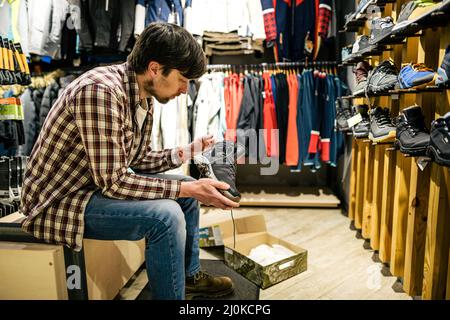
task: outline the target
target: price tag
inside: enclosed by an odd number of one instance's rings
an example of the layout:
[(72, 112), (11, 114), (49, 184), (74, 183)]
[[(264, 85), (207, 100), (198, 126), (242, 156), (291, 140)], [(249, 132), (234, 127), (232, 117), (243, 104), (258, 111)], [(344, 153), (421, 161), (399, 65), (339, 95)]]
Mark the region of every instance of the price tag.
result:
[(424, 156), (417, 158), (417, 164), (421, 171), (423, 171), (426, 167), (431, 159), (427, 157), (422, 157)]
[(358, 113), (356, 115), (347, 120), (347, 121), (349, 128), (351, 128), (362, 121), (363, 120), (361, 115), (362, 114)]

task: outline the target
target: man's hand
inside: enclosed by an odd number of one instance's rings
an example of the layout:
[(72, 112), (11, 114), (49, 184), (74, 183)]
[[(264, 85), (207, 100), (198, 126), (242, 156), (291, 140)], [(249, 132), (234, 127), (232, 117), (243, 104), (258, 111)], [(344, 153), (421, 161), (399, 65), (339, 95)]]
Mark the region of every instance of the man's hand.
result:
[(194, 141), (186, 146), (182, 147), (179, 155), (183, 162), (185, 162), (191, 159), (195, 156), (210, 148), (214, 145), (215, 141), (213, 135), (207, 135), (195, 139)]
[(217, 190), (227, 190), (231, 187), (227, 183), (216, 181), (212, 179), (200, 179), (196, 181), (184, 182), (181, 183), (180, 197), (191, 197), (196, 199), (205, 205), (212, 206), (226, 210), (230, 210), (233, 208), (239, 207), (239, 204), (227, 198)]

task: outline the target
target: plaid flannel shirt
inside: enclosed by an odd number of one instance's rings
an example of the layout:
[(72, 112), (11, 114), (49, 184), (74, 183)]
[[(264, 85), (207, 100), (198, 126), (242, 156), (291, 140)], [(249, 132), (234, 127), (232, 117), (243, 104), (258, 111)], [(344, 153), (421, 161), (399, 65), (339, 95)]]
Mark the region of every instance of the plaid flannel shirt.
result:
[(23, 186), (20, 210), (28, 218), (22, 223), (22, 228), (36, 237), (50, 243), (64, 244), (77, 251), (81, 250), (84, 227), (84, 210), (92, 194), (100, 189), (105, 196), (115, 199), (153, 199), (164, 198), (175, 199), (179, 196), (181, 181), (150, 178), (135, 174), (129, 168), (155, 173), (181, 166), (181, 161), (176, 155), (177, 149), (168, 149), (160, 151), (152, 151), (150, 147), (153, 108), (150, 99), (147, 117), (141, 130), (137, 122), (135, 111), (140, 105), (139, 91), (135, 73), (126, 62), (123, 64), (96, 68), (84, 74), (71, 83), (55, 103), (47, 117), (30, 157), (27, 167)]

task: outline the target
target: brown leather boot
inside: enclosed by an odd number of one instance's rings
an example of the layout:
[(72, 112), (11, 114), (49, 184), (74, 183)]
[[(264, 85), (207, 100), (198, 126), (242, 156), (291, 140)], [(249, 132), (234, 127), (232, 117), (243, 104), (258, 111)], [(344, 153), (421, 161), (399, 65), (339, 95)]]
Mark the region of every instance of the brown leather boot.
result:
[(217, 298), (230, 294), (234, 291), (234, 286), (232, 280), (228, 277), (215, 277), (208, 274), (202, 271), (200, 271), (192, 277), (186, 278), (186, 286), (185, 290), (187, 299), (191, 299), (194, 297)]

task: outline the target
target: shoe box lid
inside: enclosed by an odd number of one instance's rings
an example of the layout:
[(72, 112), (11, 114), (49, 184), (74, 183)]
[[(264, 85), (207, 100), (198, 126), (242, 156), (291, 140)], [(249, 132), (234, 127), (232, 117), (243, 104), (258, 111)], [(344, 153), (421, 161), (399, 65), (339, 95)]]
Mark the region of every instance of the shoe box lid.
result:
[[(307, 250), (287, 241), (281, 239), (267, 232), (264, 216), (260, 214), (242, 213), (233, 213), (235, 225), (236, 234), (234, 243), (233, 230), (233, 222), (229, 213), (224, 212), (219, 214), (211, 213), (205, 214), (200, 220), (200, 244), (205, 236), (210, 237), (207, 241), (202, 241), (206, 246), (217, 245), (224, 245), (224, 251), (225, 263), (230, 267), (263, 289), (267, 288), (291, 277), (307, 270)], [(267, 265), (262, 265), (248, 257), (250, 250), (264, 244), (271, 246), (277, 244), (293, 251), (296, 254), (291, 256)]]
[[(201, 215), (200, 220), (200, 247), (207, 247), (224, 245), (224, 241), (228, 242), (233, 240), (233, 220), (229, 211), (219, 211)], [(264, 215), (251, 213), (240, 213), (234, 212), (233, 214), (235, 223), (236, 233), (236, 237), (245, 234), (250, 234), (267, 231)]]

